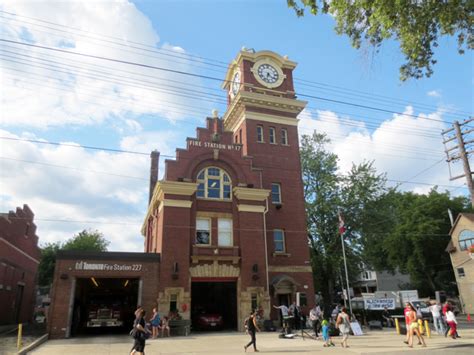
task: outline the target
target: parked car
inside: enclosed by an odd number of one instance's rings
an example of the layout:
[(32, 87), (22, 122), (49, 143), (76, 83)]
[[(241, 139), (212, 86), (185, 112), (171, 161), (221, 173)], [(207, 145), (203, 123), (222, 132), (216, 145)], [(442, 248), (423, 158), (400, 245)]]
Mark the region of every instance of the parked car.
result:
[(199, 329), (204, 330), (213, 330), (222, 329), (223, 325), (223, 317), (221, 314), (213, 312), (203, 312), (197, 315), (196, 323), (196, 327)]

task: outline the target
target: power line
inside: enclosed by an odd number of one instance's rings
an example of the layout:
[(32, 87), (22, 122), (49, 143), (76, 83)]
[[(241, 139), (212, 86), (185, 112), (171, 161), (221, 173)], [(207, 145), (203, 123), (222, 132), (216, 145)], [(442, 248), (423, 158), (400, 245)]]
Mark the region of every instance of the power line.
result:
[[(352, 120), (358, 122), (363, 122), (366, 126), (371, 128), (375, 128), (376, 127), (372, 124), (371, 124), (366, 121), (356, 120)], [(137, 75), (145, 76), (145, 74), (140, 73), (136, 73), (125, 71), (125, 72)], [(336, 113), (343, 114), (347, 114), (355, 116), (357, 116), (356, 114), (350, 113), (343, 113), (336, 111), (335, 110)], [(412, 130), (421, 131), (425, 131), (423, 130), (429, 131), (426, 129), (415, 128)], [(49, 62), (57, 63), (58, 62), (50, 61), (40, 58), (38, 58), (38, 59)], [(4, 51), (7, 52), (12, 53), (16, 55), (23, 55), (14, 52), (8, 51)], [(19, 71), (18, 69), (8, 68), (6, 69), (12, 70)], [(169, 86), (174, 88), (185, 89), (181, 87)], [(196, 86), (204, 88), (208, 88), (206, 87), (195, 85), (190, 85), (192, 86)], [(344, 118), (340, 117), (338, 119), (344, 122)], [(79, 68), (82, 70), (88, 70), (88, 69), (81, 67)], [(52, 71), (53, 69), (52, 69), (48, 67), (44, 69), (50, 70)], [(313, 110), (311, 110), (309, 106), (308, 109), (309, 112), (313, 112)], [(164, 80), (164, 79), (154, 77), (159, 80)], [(378, 129), (383, 129), (383, 127), (379, 127), (377, 126)], [(183, 83), (183, 82), (178, 81), (174, 81), (174, 82)], [(436, 132), (436, 137), (438, 137), (438, 132)], [(54, 68), (54, 72), (57, 72), (57, 69), (55, 69)], [(321, 115), (321, 112), (318, 112), (318, 115)], [(15, 57), (7, 56), (13, 58), (17, 59)], [(105, 72), (99, 71), (99, 73), (103, 73)], [(30, 73), (31, 75), (35, 75), (34, 73)], [(212, 95), (217, 97), (220, 95)], [(406, 131), (406, 133), (412, 132), (410, 131)], [(129, 81), (127, 81), (126, 84), (129, 84)], [(101, 66), (97, 67), (103, 68), (105, 68)], [(189, 90), (185, 93), (188, 94)], [(35, 57), (29, 56), (27, 56), (33, 58)], [(162, 85), (166, 87), (168, 85)], [(23, 71), (23, 72), (28, 73), (28, 72)], [(92, 77), (88, 76), (86, 76), (90, 78)], [(120, 76), (119, 78), (124, 78)], [(107, 73), (105, 74), (109, 74), (111, 73)], [(96, 77), (92, 78), (96, 79)], [(157, 83), (153, 83), (151, 84), (155, 84)], [(147, 77), (149, 77), (148, 74)], [(224, 103), (224, 101), (221, 102)], [(345, 121), (348, 122), (348, 120)], [(53, 67), (56, 68), (58, 67)], [(169, 81), (171, 80), (166, 80)]]
[[(184, 71), (150, 65), (100, 56), (70, 51), (62, 49), (38, 45), (0, 38), (0, 41), (8, 43), (26, 46), (58, 52), (70, 54), (85, 57), (135, 66), (178, 74), (221, 82), (224, 81), (231, 83), (234, 81), (230, 80), (224, 80), (206, 75), (196, 74)], [(401, 115), (433, 121), (438, 122), (446, 123), (445, 121), (436, 119), (399, 112), (366, 105), (359, 104), (312, 95), (301, 93), (295, 93), (299, 96), (340, 104), (382, 112)]]
[[(219, 67), (226, 70), (228, 67), (227, 63), (222, 61), (189, 54), (179, 53), (175, 51), (161, 48), (134, 41), (126, 40), (124, 45), (124, 39), (117, 37), (97, 34), (77, 28), (75, 28), (31, 17), (24, 16), (9, 12), (0, 10), (0, 12), (12, 16), (24, 18), (51, 25), (72, 30), (77, 32), (86, 33), (81, 35), (70, 31), (61, 30), (53, 27), (45, 26), (39, 24), (17, 19), (10, 17), (0, 16), (9, 20), (49, 29), (60, 32), (92, 39), (113, 44), (137, 49), (142, 51), (146, 51), (183, 59), (200, 64)], [(431, 105), (422, 104), (375, 94), (328, 84), (319, 82), (295, 78), (295, 80), (300, 81), (303, 85), (316, 87), (321, 89), (321, 86), (331, 88), (326, 90), (336, 91), (349, 93), (358, 92), (361, 94), (352, 94), (361, 97), (378, 97), (383, 100), (396, 103), (398, 101), (403, 104), (409, 103), (414, 106), (423, 106), (429, 108), (438, 109)], [(465, 114), (467, 111), (453, 110), (448, 110), (448, 112), (455, 112), (458, 114)], [(108, 41), (101, 38), (107, 38), (115, 40), (113, 41)], [(131, 46), (130, 43), (141, 46), (139, 47)], [(46, 31), (41, 31), (49, 34), (56, 35)], [(152, 48), (148, 50), (141, 47)], [(160, 52), (169, 52), (165, 54)]]
[(99, 171), (73, 167), (56, 164), (27, 160), (12, 158), (1, 156), (0, 155), (0, 159), (20, 162), (34, 164), (58, 168), (60, 168), (72, 170), (89, 173), (100, 174), (118, 177), (121, 177), (131, 179), (136, 179), (141, 180), (148, 181), (148, 179), (144, 178), (119, 174)]

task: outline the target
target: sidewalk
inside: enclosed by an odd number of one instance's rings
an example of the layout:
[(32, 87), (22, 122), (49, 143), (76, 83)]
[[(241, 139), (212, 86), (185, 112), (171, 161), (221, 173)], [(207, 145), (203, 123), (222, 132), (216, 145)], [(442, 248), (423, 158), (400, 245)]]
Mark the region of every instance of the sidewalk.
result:
[[(338, 337), (333, 338), (337, 347), (323, 348), (323, 342), (306, 338), (284, 339), (278, 338), (278, 333), (257, 333), (257, 345), (261, 353), (278, 355), (289, 354), (321, 354), (325, 353), (333, 355), (344, 354), (368, 354), (372, 355), (381, 354), (395, 354), (400, 355), (414, 351), (416, 355), (431, 354), (474, 354), (474, 329), (460, 329), (461, 338), (456, 340), (433, 334), (431, 339), (426, 339), (427, 348), (415, 345), (413, 349), (408, 348), (403, 342), (404, 336), (398, 335), (393, 331), (372, 331), (366, 335), (358, 337), (349, 337), (350, 348), (344, 349), (340, 346)], [(146, 341), (146, 355), (165, 355), (240, 354), (244, 353), (243, 346), (249, 341), (249, 337), (242, 333), (229, 332), (225, 333), (211, 333)], [(60, 355), (128, 354), (132, 344), (132, 339), (128, 336), (105, 336), (90, 338), (79, 338), (64, 340), (55, 340), (49, 341), (29, 354), (40, 355)], [(254, 353), (250, 348), (246, 353)]]

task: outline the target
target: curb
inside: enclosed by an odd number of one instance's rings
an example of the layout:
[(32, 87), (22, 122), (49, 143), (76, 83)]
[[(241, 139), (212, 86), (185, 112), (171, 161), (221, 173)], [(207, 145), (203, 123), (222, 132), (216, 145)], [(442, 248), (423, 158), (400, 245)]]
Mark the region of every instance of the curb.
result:
[(48, 340), (48, 334), (45, 334), (39, 338), (29, 345), (22, 349), (18, 352), (15, 354), (20, 355), (24, 355), (28, 354), (28, 352), (34, 349), (42, 344)]

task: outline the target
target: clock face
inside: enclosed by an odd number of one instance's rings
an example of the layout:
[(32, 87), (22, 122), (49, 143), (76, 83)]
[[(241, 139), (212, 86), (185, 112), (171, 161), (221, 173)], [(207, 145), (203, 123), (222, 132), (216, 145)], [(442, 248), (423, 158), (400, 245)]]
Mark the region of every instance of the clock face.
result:
[(240, 76), (240, 72), (237, 71), (234, 75), (231, 86), (232, 90), (232, 94), (235, 96), (239, 90), (240, 88), (241, 81)]
[(274, 84), (278, 81), (279, 77), (278, 71), (271, 65), (266, 63), (265, 63), (263, 64), (262, 64), (258, 67), (257, 72), (258, 76), (265, 82), (270, 84)]

